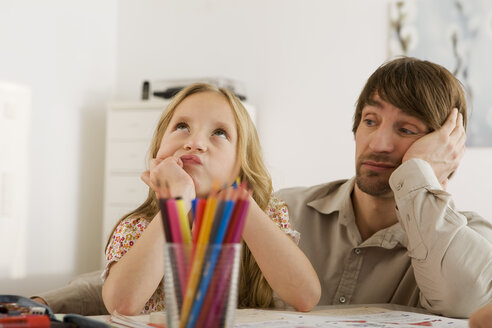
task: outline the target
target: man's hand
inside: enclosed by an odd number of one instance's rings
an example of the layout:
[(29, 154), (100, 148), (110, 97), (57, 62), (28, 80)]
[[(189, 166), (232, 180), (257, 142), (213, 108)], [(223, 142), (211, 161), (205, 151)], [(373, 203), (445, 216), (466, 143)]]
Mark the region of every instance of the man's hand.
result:
[(437, 177), (444, 189), (448, 181), (448, 177), (456, 170), (464, 154), (465, 150), (466, 133), (463, 124), (463, 118), (462, 113), (458, 114), (458, 110), (454, 108), (441, 128), (428, 134), (414, 142), (403, 156), (402, 163), (413, 158), (418, 158), (427, 161), (432, 167)]

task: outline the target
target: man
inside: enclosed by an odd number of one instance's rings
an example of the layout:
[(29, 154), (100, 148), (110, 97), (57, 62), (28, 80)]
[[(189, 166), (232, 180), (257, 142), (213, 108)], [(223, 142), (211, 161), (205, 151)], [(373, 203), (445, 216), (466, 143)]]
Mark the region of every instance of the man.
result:
[(457, 168), (465, 149), (466, 103), (461, 85), (451, 73), (439, 65), (412, 58), (398, 58), (379, 67), (368, 80), (357, 102), (353, 128), (356, 145), (356, 176), (349, 180), (342, 180), (307, 188), (292, 188), (279, 191), (276, 196), (286, 202), (293, 227), (301, 233), (300, 246), (315, 267), (322, 285), (321, 304), (391, 303), (423, 307), (433, 313), (456, 317), (468, 317), (473, 311), (492, 300), (492, 224), (473, 212), (458, 212), (450, 195), (445, 190), (448, 179)]

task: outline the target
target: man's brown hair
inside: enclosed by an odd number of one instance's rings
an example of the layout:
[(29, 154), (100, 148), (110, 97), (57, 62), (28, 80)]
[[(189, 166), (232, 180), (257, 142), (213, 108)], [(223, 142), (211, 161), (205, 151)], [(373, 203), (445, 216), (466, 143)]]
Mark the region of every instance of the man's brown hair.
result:
[(354, 117), (353, 130), (354, 135), (360, 123), (363, 107), (374, 104), (373, 96), (377, 93), (381, 99), (400, 109), (404, 112), (421, 120), (432, 130), (440, 129), (453, 108), (457, 108), (459, 112), (463, 114), (463, 123), (466, 129), (467, 119), (467, 108), (465, 94), (462, 85), (456, 77), (445, 68), (437, 64), (427, 61), (409, 57), (400, 57), (383, 64), (370, 76), (357, 101)]

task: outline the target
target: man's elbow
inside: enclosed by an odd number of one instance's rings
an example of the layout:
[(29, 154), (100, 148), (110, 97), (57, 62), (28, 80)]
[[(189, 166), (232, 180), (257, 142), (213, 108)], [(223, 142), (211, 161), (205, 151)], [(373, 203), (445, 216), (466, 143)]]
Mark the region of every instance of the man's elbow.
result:
[(473, 289), (463, 290), (453, 289), (443, 300), (437, 301), (427, 301), (423, 304), (426, 309), (433, 313), (447, 317), (462, 318), (469, 318), (474, 311), (492, 301), (491, 298), (482, 291)]

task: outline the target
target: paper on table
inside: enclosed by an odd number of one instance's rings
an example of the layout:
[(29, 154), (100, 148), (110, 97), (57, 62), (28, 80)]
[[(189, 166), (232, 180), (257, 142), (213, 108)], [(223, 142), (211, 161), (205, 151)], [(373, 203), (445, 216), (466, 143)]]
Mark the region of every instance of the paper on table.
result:
[(164, 328), (166, 320), (165, 314), (161, 312), (155, 312), (148, 315), (127, 316), (119, 314), (116, 310), (109, 318), (108, 322), (112, 327), (125, 328), (152, 328), (150, 327)]
[(301, 327), (306, 328), (315, 327), (338, 328), (354, 328), (352, 327), (364, 328), (368, 327), (375, 328), (414, 328), (418, 327), (453, 328), (468, 328), (468, 320), (455, 319), (432, 315), (400, 311), (388, 311), (374, 314), (342, 315), (323, 315), (284, 313), (278, 318), (272, 320), (266, 321), (236, 324), (235, 328), (264, 327), (284, 328), (291, 327)]

